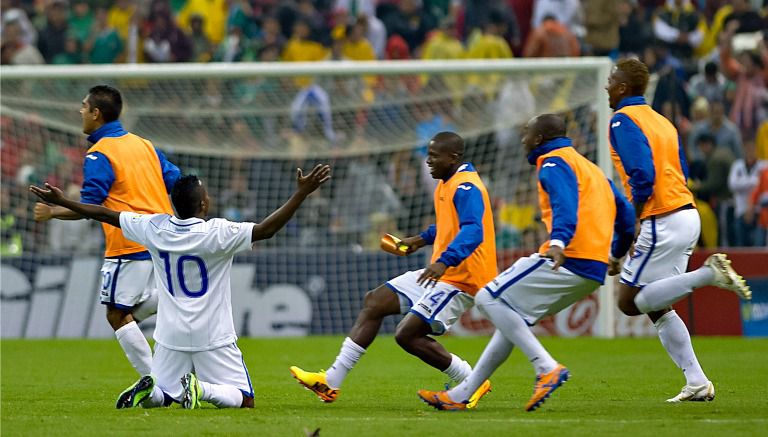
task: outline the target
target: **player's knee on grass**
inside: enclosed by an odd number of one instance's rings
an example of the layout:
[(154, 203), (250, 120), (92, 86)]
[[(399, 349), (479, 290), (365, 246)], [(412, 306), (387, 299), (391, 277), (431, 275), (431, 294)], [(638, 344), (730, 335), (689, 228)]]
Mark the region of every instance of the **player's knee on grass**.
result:
[(243, 400), (241, 406), (241, 408), (254, 408), (254, 398), (252, 397), (243, 396)]
[(107, 304), (106, 309), (106, 317), (108, 322), (112, 328), (116, 331), (125, 325), (133, 321), (134, 320), (130, 312), (115, 307)]

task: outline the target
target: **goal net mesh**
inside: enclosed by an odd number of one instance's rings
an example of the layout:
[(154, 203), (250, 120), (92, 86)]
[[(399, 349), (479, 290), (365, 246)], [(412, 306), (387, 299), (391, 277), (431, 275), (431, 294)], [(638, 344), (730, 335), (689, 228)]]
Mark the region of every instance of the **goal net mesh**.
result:
[[(508, 267), (518, 253), (530, 253), (547, 237), (538, 218), (534, 169), (527, 161), (520, 142), (520, 127), (533, 115), (551, 112), (563, 114), (577, 149), (593, 161), (597, 159), (597, 137), (605, 130), (596, 128), (599, 83), (595, 69), (535, 69), (490, 72), (420, 73), (347, 74), (340, 65), (338, 74), (260, 74), (258, 69), (241, 77), (202, 76), (191, 78), (167, 76), (55, 78), (2, 78), (2, 200), (3, 262), (25, 272), (34, 272), (45, 257), (99, 256), (103, 244), (100, 229), (89, 221), (54, 221), (35, 224), (32, 215), (34, 201), (25, 188), (32, 183), (51, 182), (76, 198), (82, 179), (82, 158), (89, 145), (81, 132), (80, 103), (90, 87), (103, 82), (119, 88), (125, 105), (121, 119), (126, 129), (150, 140), (185, 172), (199, 175), (208, 186), (213, 205), (209, 215), (240, 221), (260, 221), (292, 195), (297, 167), (307, 170), (319, 162), (332, 164), (332, 180), (307, 199), (293, 220), (275, 238), (258, 243), (254, 254), (244, 256), (257, 266), (253, 289), (263, 290), (273, 284), (295, 284), (307, 294), (313, 312), (307, 321), (285, 321), (284, 334), (303, 327), (314, 333), (342, 333), (351, 326), (365, 291), (406, 270), (424, 266), (429, 253), (401, 259), (379, 252), (379, 237), (386, 232), (402, 236), (415, 235), (435, 219), (431, 194), (436, 184), (424, 164), (428, 139), (440, 131), (456, 131), (466, 139), (466, 160), (473, 163), (489, 189), (493, 203), (500, 268)], [(33, 273), (28, 273), (30, 290), (38, 289)], [(15, 296), (3, 283), (3, 298)]]

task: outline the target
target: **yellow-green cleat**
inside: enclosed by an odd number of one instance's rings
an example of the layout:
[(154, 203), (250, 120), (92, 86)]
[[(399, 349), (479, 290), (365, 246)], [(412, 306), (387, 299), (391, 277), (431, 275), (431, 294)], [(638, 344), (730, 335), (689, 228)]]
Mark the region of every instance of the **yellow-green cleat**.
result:
[(187, 373), (181, 378), (181, 382), (183, 389), (183, 393), (181, 403), (182, 408), (187, 409), (195, 409), (200, 407), (201, 405), (202, 390), (195, 374), (191, 373)]
[(119, 409), (136, 407), (149, 397), (156, 383), (155, 377), (151, 375), (146, 375), (141, 378), (135, 383), (124, 390), (119, 396), (116, 402), (116, 408)]

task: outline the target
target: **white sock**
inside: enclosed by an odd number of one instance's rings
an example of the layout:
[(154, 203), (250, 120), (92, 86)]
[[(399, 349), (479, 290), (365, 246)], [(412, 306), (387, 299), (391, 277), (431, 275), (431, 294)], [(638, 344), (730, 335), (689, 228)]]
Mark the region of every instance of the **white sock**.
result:
[(153, 408), (160, 407), (164, 406), (165, 402), (165, 396), (162, 390), (156, 385), (155, 385), (150, 395), (142, 402), (141, 406), (144, 408)]
[(463, 360), (459, 357), (451, 353), (452, 360), (449, 366), (446, 370), (442, 371), (455, 382), (459, 383), (465, 380), (469, 376), (472, 371), (472, 368), (469, 363)]
[(714, 271), (709, 267), (705, 266), (696, 270), (689, 272), (655, 281), (648, 284), (636, 295), (634, 300), (637, 307), (642, 313), (647, 313), (653, 311), (657, 311), (668, 307), (692, 292), (696, 288), (709, 285), (714, 281)]
[(500, 331), (496, 330), (490, 341), (484, 350), (470, 375), (461, 383), (452, 389), (448, 391), (448, 396), (453, 400), (457, 402), (467, 402), (472, 395), (482, 384), (507, 358), (513, 349), (514, 345), (506, 339)]
[(487, 290), (483, 289), (475, 296), (476, 303), (488, 316), (497, 329), (514, 345), (520, 348), (534, 367), (537, 375), (548, 373), (556, 369), (557, 363), (533, 334), (522, 317), (499, 299), (493, 298)]
[(233, 386), (209, 383), (202, 381), (198, 381), (202, 390), (201, 399), (211, 403), (220, 408), (241, 408), (243, 401), (243, 394), (240, 390)]
[(654, 324), (657, 330), (662, 344), (672, 359), (678, 367), (682, 369), (688, 385), (697, 386), (705, 384), (708, 380), (701, 367), (693, 350), (690, 335), (684, 323), (675, 311), (670, 311), (657, 320)]
[(133, 308), (131, 313), (136, 320), (140, 322), (146, 319), (157, 312), (158, 298), (158, 292), (153, 292), (148, 299)]
[(134, 320), (115, 331), (116, 337), (131, 364), (138, 373), (142, 376), (150, 374), (151, 370), (152, 352), (148, 343), (142, 332)]
[(329, 387), (335, 389), (340, 388), (346, 376), (357, 363), (366, 350), (347, 337), (344, 341), (340, 352), (335, 361), (326, 373), (326, 381)]

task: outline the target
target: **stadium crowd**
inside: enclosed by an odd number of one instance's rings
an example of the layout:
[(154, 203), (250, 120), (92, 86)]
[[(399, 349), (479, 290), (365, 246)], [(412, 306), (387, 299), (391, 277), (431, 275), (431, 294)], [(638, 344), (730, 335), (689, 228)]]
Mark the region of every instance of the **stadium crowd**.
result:
[[(19, 65), (196, 62), (238, 62), (403, 59), (481, 59), (576, 56), (640, 57), (655, 76), (648, 100), (678, 127), (690, 167), (690, 187), (695, 193), (703, 223), (702, 244), (706, 246), (765, 246), (768, 221), (768, 2), (760, 0), (203, 0), (2, 0), (2, 63)], [(309, 200), (305, 221), (310, 234), (295, 233), (312, 246), (328, 239), (318, 228), (365, 245), (365, 232), (382, 230), (393, 223), (402, 230), (411, 231), (422, 223), (401, 223), (386, 212), (400, 208), (413, 209), (430, 200), (428, 190), (419, 190), (421, 156), (416, 153), (389, 154), (374, 162), (339, 167), (339, 175), (350, 180), (346, 191)], [(17, 126), (9, 130), (10, 119), (2, 117), (3, 252), (7, 255), (21, 253), (12, 247), (35, 248), (72, 239), (72, 248), (84, 249), (82, 234), (66, 231), (63, 237), (41, 239), (44, 232), (28, 220), (29, 207), (22, 194), (12, 192), (44, 178), (60, 186), (79, 186), (82, 147), (70, 135)], [(210, 189), (221, 193), (222, 214), (236, 220), (259, 218), (285, 192), (277, 186), (268, 199), (259, 199), (255, 187), (274, 182), (253, 179), (253, 174), (283, 174), (273, 167), (293, 166), (293, 162), (264, 162), (220, 164), (220, 174), (236, 174)], [(522, 191), (505, 207), (497, 208), (497, 223), (514, 229), (512, 241), (499, 247), (518, 247), (536, 239), (535, 207)], [(319, 102), (323, 136), (333, 144), (340, 130), (322, 108), (329, 95), (342, 95), (344, 90), (329, 90), (336, 84), (304, 83), (305, 78), (295, 78), (296, 98)], [(445, 112), (425, 110), (416, 135), (426, 137), (453, 126)], [(334, 217), (334, 200), (350, 197), (370, 199), (370, 210), (360, 201), (358, 211), (348, 209)], [(370, 101), (385, 91), (367, 77), (361, 79), (359, 100)], [(271, 83), (244, 86), (239, 95), (251, 99)], [(583, 141), (590, 141), (607, 127), (582, 126)], [(409, 93), (418, 91), (418, 79), (404, 77), (402, 85)], [(249, 129), (248, 120), (232, 126), (233, 135)], [(199, 168), (194, 157), (177, 157), (181, 164)], [(290, 123), (296, 130), (307, 122), (292, 113)], [(352, 114), (349, 118), (364, 124), (366, 114)], [(503, 143), (498, 131), (494, 142)]]

